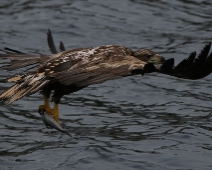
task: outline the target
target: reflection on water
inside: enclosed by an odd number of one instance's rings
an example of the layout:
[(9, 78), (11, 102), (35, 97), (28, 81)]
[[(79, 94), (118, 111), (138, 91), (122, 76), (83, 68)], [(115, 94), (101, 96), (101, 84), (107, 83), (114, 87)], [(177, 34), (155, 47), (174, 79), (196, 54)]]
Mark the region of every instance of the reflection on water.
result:
[[(9, 106), (0, 105), (0, 127), (1, 131), (0, 146), (0, 169), (62, 169), (111, 169), (202, 169), (206, 170), (212, 167), (211, 159), (212, 153), (211, 94), (211, 75), (199, 81), (182, 80), (163, 75), (152, 74), (150, 75), (129, 77), (91, 86), (74, 94), (68, 95), (63, 98), (60, 107), (60, 119), (62, 124), (71, 134), (73, 138), (63, 135), (59, 132), (45, 128), (37, 111), (37, 107), (42, 103), (42, 96), (38, 93), (20, 100)], [(46, 36), (47, 28), (51, 28), (57, 43), (62, 39), (69, 49), (74, 48), (95, 46), (105, 44), (114, 44), (123, 45), (135, 49), (147, 47), (162, 54), (167, 58), (174, 57), (177, 62), (188, 56), (190, 52), (195, 51), (199, 52), (206, 42), (211, 41), (212, 24), (211, 17), (211, 2), (201, 1), (184, 1), (178, 0), (174, 1), (162, 0), (153, 1), (125, 0), (121, 2), (117, 0), (99, 1), (88, 0), (84, 1), (54, 1), (2, 1), (0, 5), (0, 19), (1, 23), (0, 40), (0, 48), (7, 46), (28, 52), (50, 53), (46, 43)], [(1, 71), (1, 79), (12, 74)], [(0, 90), (3, 90), (10, 85), (1, 84)]]

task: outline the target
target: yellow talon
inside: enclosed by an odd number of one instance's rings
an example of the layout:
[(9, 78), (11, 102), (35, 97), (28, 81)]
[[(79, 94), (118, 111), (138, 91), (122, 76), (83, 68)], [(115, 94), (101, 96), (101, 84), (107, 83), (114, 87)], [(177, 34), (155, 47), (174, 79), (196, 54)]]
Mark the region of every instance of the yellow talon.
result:
[(50, 108), (49, 99), (45, 97), (44, 101), (44, 105), (40, 105), (39, 108), (39, 112), (42, 111), (49, 110)]
[(49, 99), (45, 97), (44, 104), (45, 105), (40, 105), (38, 111), (40, 114), (44, 112), (49, 113), (47, 114), (52, 114), (55, 120), (58, 122), (59, 120), (58, 115), (59, 117), (58, 104), (56, 103), (54, 103), (54, 108), (52, 109), (50, 108)]

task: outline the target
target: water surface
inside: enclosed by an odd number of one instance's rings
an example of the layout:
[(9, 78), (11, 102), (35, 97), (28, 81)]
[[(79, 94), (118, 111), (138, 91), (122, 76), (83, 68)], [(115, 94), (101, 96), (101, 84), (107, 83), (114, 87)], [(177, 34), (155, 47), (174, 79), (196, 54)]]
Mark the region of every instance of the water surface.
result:
[[(64, 127), (72, 134), (73, 139), (54, 130), (46, 129), (37, 110), (38, 106), (42, 103), (42, 96), (38, 93), (15, 102), (11, 106), (0, 105), (0, 169), (49, 169), (92, 169), (104, 170), (111, 169), (180, 170), (197, 170), (201, 169), (208, 170), (212, 169), (212, 123), (211, 112), (212, 86), (211, 75), (203, 79), (195, 81), (184, 80), (164, 75), (151, 74), (149, 75), (128, 77), (91, 86), (76, 93), (64, 97), (61, 102), (60, 109), (60, 119)], [(56, 1), (23, 0), (18, 2), (14, 0), (8, 1), (0, 2), (0, 48), (11, 47), (26, 52), (35, 52), (50, 54), (46, 41), (46, 34), (48, 27), (52, 30), (56, 43), (63, 39), (67, 49), (96, 46), (106, 44), (115, 44), (127, 46), (133, 49), (146, 48), (152, 49), (167, 58), (174, 57), (177, 63), (194, 51), (199, 52), (207, 42), (212, 41), (212, 2), (201, 0), (186, 1), (182, 0), (141, 0), (116, 0), (98, 1), (92, 0), (70, 1), (66, 0)], [(1, 71), (1, 77), (3, 78), (12, 74)], [(0, 84), (0, 90), (3, 90), (10, 85)]]

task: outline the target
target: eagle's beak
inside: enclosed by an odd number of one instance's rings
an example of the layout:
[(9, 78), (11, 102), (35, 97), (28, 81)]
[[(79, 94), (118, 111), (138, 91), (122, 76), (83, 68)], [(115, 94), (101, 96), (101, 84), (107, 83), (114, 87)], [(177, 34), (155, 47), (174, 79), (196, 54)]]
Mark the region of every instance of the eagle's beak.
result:
[(148, 63), (157, 64), (161, 64), (165, 62), (165, 58), (157, 54), (153, 56), (148, 60)]

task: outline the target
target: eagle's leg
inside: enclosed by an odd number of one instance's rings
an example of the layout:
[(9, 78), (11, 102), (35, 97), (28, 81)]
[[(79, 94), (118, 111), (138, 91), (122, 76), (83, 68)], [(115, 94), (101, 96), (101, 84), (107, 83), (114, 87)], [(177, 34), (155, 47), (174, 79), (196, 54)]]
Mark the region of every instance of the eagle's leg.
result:
[(47, 86), (43, 88), (41, 92), (42, 95), (43, 93), (44, 99), (44, 104), (39, 106), (38, 111), (40, 113), (47, 111), (51, 109), (50, 106), (49, 100), (52, 89)]
[(62, 96), (62, 94), (58, 93), (60, 94), (57, 94), (57, 90), (54, 89), (54, 93), (52, 97), (52, 102), (54, 102), (54, 105), (52, 110), (51, 108), (51, 113), (54, 117), (54, 118), (58, 123), (59, 119), (59, 106), (60, 100)]
[(58, 104), (56, 103), (54, 103), (54, 106), (52, 110), (49, 103), (49, 99), (45, 97), (44, 101), (44, 105), (40, 105), (38, 110), (40, 110), (38, 112), (40, 113), (47, 112), (45, 113), (53, 115), (54, 119), (58, 122), (59, 120), (58, 116), (59, 118), (59, 113)]
[(58, 105), (60, 105), (54, 102), (54, 105), (53, 110), (52, 108), (50, 113), (54, 116), (54, 118), (58, 123), (59, 119), (59, 112)]
[[(39, 106), (38, 112), (41, 114), (45, 112), (45, 113), (53, 115), (54, 119), (58, 122), (59, 118), (59, 111), (58, 107), (60, 102), (60, 100), (63, 94), (60, 93), (63, 88), (59, 88), (59, 91), (54, 89), (56, 88), (54, 87), (57, 87), (57, 84), (51, 84), (46, 86), (42, 89), (41, 94), (43, 94), (44, 98), (44, 104)], [(50, 102), (49, 104), (50, 99), (51, 91), (54, 90), (54, 95), (53, 93), (52, 100), (50, 101), (54, 102), (54, 105), (52, 109), (50, 106)], [(55, 93), (56, 93), (56, 97), (55, 98)], [(56, 90), (57, 92), (55, 92)]]
[(43, 88), (41, 92), (42, 95), (43, 93), (44, 99), (44, 104), (39, 106), (38, 111), (40, 114), (44, 112), (49, 113), (47, 114), (52, 114), (54, 116), (55, 120), (59, 121), (58, 120), (58, 106), (56, 105), (55, 104), (53, 109), (51, 109), (49, 101), (50, 95), (52, 90), (51, 86), (49, 86), (51, 87), (47, 86)]
[(39, 113), (43, 111), (45, 111), (51, 109), (50, 106), (49, 102), (49, 98), (48, 98), (44, 96), (44, 104), (39, 106)]

